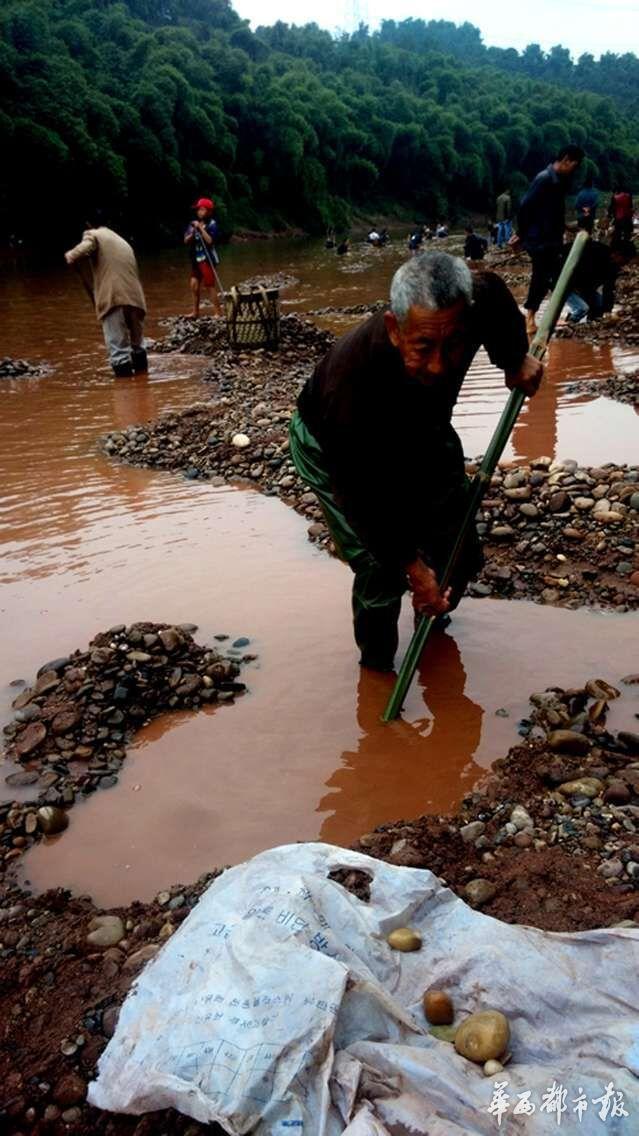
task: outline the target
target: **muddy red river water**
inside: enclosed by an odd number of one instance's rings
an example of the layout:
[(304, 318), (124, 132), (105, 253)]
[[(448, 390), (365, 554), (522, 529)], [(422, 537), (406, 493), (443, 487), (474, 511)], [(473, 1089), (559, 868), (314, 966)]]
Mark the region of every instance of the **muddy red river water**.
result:
[[(384, 676), (359, 676), (350, 630), (348, 570), (307, 543), (305, 521), (275, 499), (242, 489), (217, 489), (156, 472), (117, 467), (95, 452), (96, 438), (107, 429), (142, 421), (200, 398), (203, 359), (151, 354), (150, 378), (116, 383), (109, 374), (97, 325), (76, 278), (62, 271), (8, 273), (0, 280), (1, 354), (49, 362), (56, 368), (46, 379), (0, 380), (1, 415), (0, 721), (10, 718), (11, 679), (31, 677), (41, 662), (86, 644), (96, 632), (117, 623), (142, 619), (196, 623), (205, 643), (217, 632), (248, 636), (259, 659), (245, 669), (249, 692), (234, 705), (160, 720), (139, 733), (117, 785), (74, 807), (67, 832), (28, 853), (22, 874), (38, 889), (61, 884), (110, 905), (150, 896), (162, 887), (283, 842), (307, 838), (346, 843), (382, 821), (448, 808), (470, 787), (480, 771), (514, 744), (530, 691), (551, 683), (574, 684), (596, 675), (613, 680), (636, 666), (639, 616), (557, 610), (526, 603), (465, 600), (448, 631), (430, 644), (401, 722), (383, 727), (378, 719), (391, 681)], [(636, 461), (638, 420), (632, 409), (598, 397), (599, 381), (637, 361), (608, 347), (557, 341), (551, 348), (545, 389), (525, 408), (506, 457), (519, 460), (546, 454), (590, 463)], [(259, 272), (288, 271), (300, 281), (283, 295), (285, 310), (354, 304), (382, 298), (404, 249), (357, 251), (346, 264), (311, 242), (278, 240), (224, 249), (222, 273), (226, 286)], [(480, 355), (464, 387), (455, 420), (469, 457), (483, 451), (505, 400), (502, 379)], [(170, 253), (141, 263), (150, 311), (148, 335), (162, 334), (161, 319), (188, 309), (188, 281), (182, 256)], [(571, 395), (565, 388), (577, 379), (591, 380), (587, 394)], [(10, 796), (0, 759), (0, 799)], [(629, 713), (622, 703), (614, 709), (619, 725)], [(404, 612), (403, 643), (410, 633), (409, 611)]]

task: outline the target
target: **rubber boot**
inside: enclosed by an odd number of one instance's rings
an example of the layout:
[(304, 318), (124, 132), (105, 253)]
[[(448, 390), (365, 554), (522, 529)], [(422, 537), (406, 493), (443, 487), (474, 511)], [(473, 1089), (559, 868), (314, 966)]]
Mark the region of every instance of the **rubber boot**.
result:
[(115, 377), (122, 378), (128, 378), (133, 377), (134, 372), (131, 362), (116, 364), (113, 365), (113, 370)]
[(137, 374), (148, 372), (148, 359), (146, 350), (143, 348), (134, 348), (132, 355), (132, 364), (134, 373)]

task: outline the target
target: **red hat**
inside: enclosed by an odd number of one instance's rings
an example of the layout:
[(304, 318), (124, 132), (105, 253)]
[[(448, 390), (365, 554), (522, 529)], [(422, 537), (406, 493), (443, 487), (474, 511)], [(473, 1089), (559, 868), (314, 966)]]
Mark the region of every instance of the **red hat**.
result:
[(215, 206), (214, 201), (208, 198), (201, 197), (194, 203), (193, 208), (197, 209), (201, 208), (205, 208), (209, 211), (213, 211)]

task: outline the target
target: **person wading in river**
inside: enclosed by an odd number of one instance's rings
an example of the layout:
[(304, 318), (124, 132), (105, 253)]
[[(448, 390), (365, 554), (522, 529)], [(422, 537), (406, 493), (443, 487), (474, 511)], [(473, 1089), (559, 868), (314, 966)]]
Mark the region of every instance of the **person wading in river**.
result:
[(442, 616), (457, 604), (469, 579), (480, 569), (482, 561), (478, 538), (470, 539), (453, 587), (442, 594), (438, 581), (465, 508), (468, 486), (461, 443), (450, 420), (464, 378), (479, 347), (484, 345), (492, 362), (505, 372), (507, 387), (536, 393), (544, 367), (530, 356), (523, 317), (502, 279), (490, 272), (472, 273), (463, 260), (441, 252), (426, 252), (412, 258), (397, 271), (391, 283), (390, 310), (377, 313), (335, 343), (304, 385), (290, 428), (290, 452), (298, 473), (317, 495), (339, 555), (354, 571), (353, 600), (354, 631), (362, 665), (379, 670), (391, 670), (398, 641), (398, 622), (402, 594), (410, 588), (416, 612)]
[[(127, 378), (147, 371), (148, 362), (144, 344), (143, 328), (146, 311), (146, 304), (133, 248), (120, 236), (100, 222), (101, 216), (95, 216), (85, 222), (86, 228), (80, 243), (64, 254), (68, 265), (77, 264), (85, 285), (92, 296), (97, 316), (102, 324), (103, 333), (115, 377)], [(86, 259), (90, 268), (90, 281), (86, 280), (82, 270)]]

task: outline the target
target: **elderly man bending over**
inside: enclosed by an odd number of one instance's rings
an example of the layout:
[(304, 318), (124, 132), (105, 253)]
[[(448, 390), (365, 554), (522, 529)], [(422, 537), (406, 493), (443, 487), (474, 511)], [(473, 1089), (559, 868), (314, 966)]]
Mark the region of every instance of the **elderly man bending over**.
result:
[(354, 630), (362, 665), (380, 670), (392, 670), (398, 639), (398, 621), (402, 594), (410, 588), (416, 612), (442, 616), (457, 605), (467, 583), (482, 566), (481, 549), (473, 532), (451, 588), (441, 592), (438, 582), (465, 508), (468, 486), (461, 442), (450, 420), (464, 378), (479, 347), (484, 345), (492, 362), (505, 372), (506, 385), (533, 396), (541, 381), (543, 366), (529, 355), (524, 319), (502, 279), (490, 272), (471, 273), (464, 261), (442, 252), (426, 252), (405, 263), (392, 278), (389, 310), (374, 315), (335, 343), (304, 386), (290, 428), (291, 456), (300, 475), (317, 494), (338, 553), (354, 570), (353, 601)]

